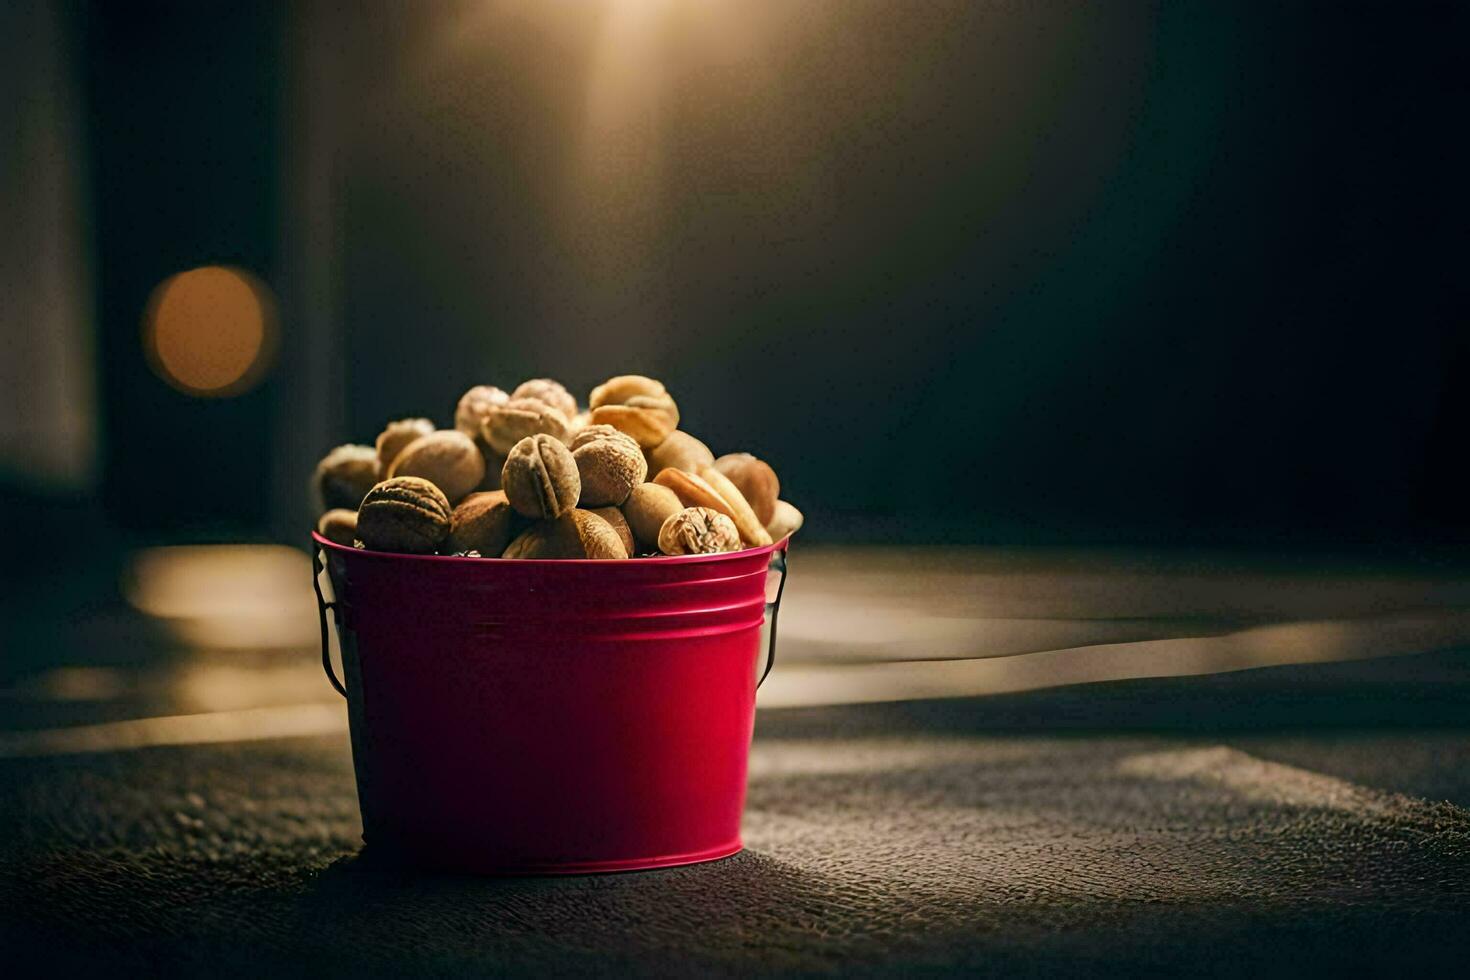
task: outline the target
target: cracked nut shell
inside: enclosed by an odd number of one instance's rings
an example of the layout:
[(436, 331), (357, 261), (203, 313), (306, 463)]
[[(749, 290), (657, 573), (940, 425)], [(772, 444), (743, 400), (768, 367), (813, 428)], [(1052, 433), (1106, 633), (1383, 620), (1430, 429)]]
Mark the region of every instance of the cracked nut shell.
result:
[(358, 510), (357, 523), (357, 536), (366, 547), (374, 550), (415, 554), (430, 554), (447, 538), (451, 524), (450, 504), (440, 489), (429, 481), (418, 477), (405, 476), (392, 478), (378, 484), (369, 491)]
[(723, 513), (706, 507), (688, 507), (667, 518), (659, 531), (659, 548), (666, 555), (711, 554), (741, 550), (741, 537), (733, 521)]
[(581, 484), (577, 466), (570, 450), (553, 436), (541, 433), (523, 438), (513, 446), (507, 457), (502, 473), (502, 486), (510, 503), (518, 513), (534, 519), (554, 518), (574, 508), (581, 494)]
[(633, 488), (644, 481), (647, 475), (647, 463), (637, 442), (621, 431), (606, 425), (592, 425), (580, 433), (573, 442), (573, 454), (581, 484), (580, 505), (587, 508), (611, 505), (615, 507), (624, 503)]
[(537, 522), (512, 541), (503, 554), (504, 558), (537, 559), (626, 559), (628, 555), (616, 531), (607, 521), (588, 510), (575, 508), (554, 519)]
[(698, 475), (672, 468), (661, 471), (655, 478), (655, 482), (673, 490), (686, 507), (706, 507), (720, 512), (731, 518), (746, 543), (754, 547), (771, 544), (770, 536), (756, 519), (748, 503), (730, 481), (712, 467), (705, 467)]
[(348, 444), (333, 448), (318, 464), (313, 474), (312, 485), (318, 509), (324, 511), (339, 508), (355, 510), (369, 490), (379, 481), (379, 466), (377, 450), (372, 447)]
[(484, 478), (485, 460), (472, 438), (457, 430), (440, 430), (416, 439), (398, 454), (387, 476), (419, 476), (435, 484), (451, 502), (458, 501), (476, 489)]
[(482, 435), (495, 453), (507, 456), (513, 447), (524, 438), (538, 434), (546, 434), (564, 443), (569, 434), (569, 419), (562, 411), (538, 399), (513, 398), (504, 404), (492, 407), (488, 412), (482, 426)]
[(730, 480), (745, 498), (761, 525), (771, 524), (780, 489), (779, 480), (775, 472), (767, 463), (748, 453), (732, 453), (721, 457), (713, 463), (714, 468)]

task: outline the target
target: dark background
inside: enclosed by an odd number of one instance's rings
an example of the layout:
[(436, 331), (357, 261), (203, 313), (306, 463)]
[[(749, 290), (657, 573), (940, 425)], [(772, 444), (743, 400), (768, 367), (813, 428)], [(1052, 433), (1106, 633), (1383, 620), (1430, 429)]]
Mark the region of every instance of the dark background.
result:
[[(300, 539), (310, 520), (303, 489), (313, 461), (338, 441), (370, 442), (388, 418), (424, 413), (447, 425), (461, 390), (551, 374), (580, 394), (611, 373), (647, 372), (668, 382), (689, 428), (719, 451), (754, 450), (776, 465), (814, 540), (1422, 547), (1470, 539), (1462, 504), (1469, 412), (1463, 129), (1465, 9), (1460, 5), (815, 3), (460, 4), (81, 4), (56, 7), (57, 62), (72, 91), (83, 229), (97, 399), (96, 462), (83, 477), (53, 487), (5, 460), (5, 495), (43, 517), (77, 512), (143, 537)], [(212, 261), (245, 266), (274, 288), (281, 313), (281, 358), (260, 386), (233, 400), (194, 399), (174, 391), (147, 370), (137, 326), (150, 290), (171, 272)], [(21, 427), (46, 428), (25, 391), (13, 395)], [(25, 289), (27, 250), (14, 244), (9, 290)], [(46, 323), (7, 319), (9, 340)], [(0, 56), (35, 40), (11, 31)], [(6, 201), (39, 207), (13, 184)]]

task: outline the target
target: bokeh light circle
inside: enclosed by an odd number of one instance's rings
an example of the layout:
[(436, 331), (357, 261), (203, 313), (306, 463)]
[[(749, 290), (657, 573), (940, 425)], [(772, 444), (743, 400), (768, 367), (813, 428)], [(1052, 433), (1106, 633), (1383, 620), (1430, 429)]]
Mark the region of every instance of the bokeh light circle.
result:
[(154, 289), (145, 312), (143, 329), (145, 352), (155, 373), (177, 389), (191, 395), (206, 397), (230, 397), (254, 387), (269, 369), (275, 353), (275, 303), (267, 286), (244, 269), (222, 266), (203, 266), (173, 275)]

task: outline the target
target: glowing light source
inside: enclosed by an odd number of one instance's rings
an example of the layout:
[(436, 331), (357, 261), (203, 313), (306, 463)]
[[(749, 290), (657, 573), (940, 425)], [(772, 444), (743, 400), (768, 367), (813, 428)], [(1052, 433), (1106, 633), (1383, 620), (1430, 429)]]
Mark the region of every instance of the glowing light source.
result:
[(269, 288), (245, 270), (221, 266), (205, 266), (176, 274), (159, 285), (150, 298), (144, 318), (144, 347), (154, 372), (174, 387), (194, 396), (227, 397), (242, 393), (255, 385), (269, 368), (275, 352), (275, 307)]

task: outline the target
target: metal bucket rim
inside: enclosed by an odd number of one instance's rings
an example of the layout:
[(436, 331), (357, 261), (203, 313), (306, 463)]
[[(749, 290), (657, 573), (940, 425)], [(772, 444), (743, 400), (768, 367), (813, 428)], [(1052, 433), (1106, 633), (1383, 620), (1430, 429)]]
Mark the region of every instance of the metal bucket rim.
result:
[(423, 555), (381, 551), (345, 546), (325, 538), (319, 532), (313, 531), (312, 538), (316, 545), (327, 551), (382, 561), (449, 563), (483, 566), (488, 563), (521, 566), (553, 567), (560, 566), (639, 566), (700, 564), (766, 555), (787, 549), (791, 533), (771, 544), (737, 551), (698, 555), (635, 557), (620, 559), (522, 559), (518, 558)]

